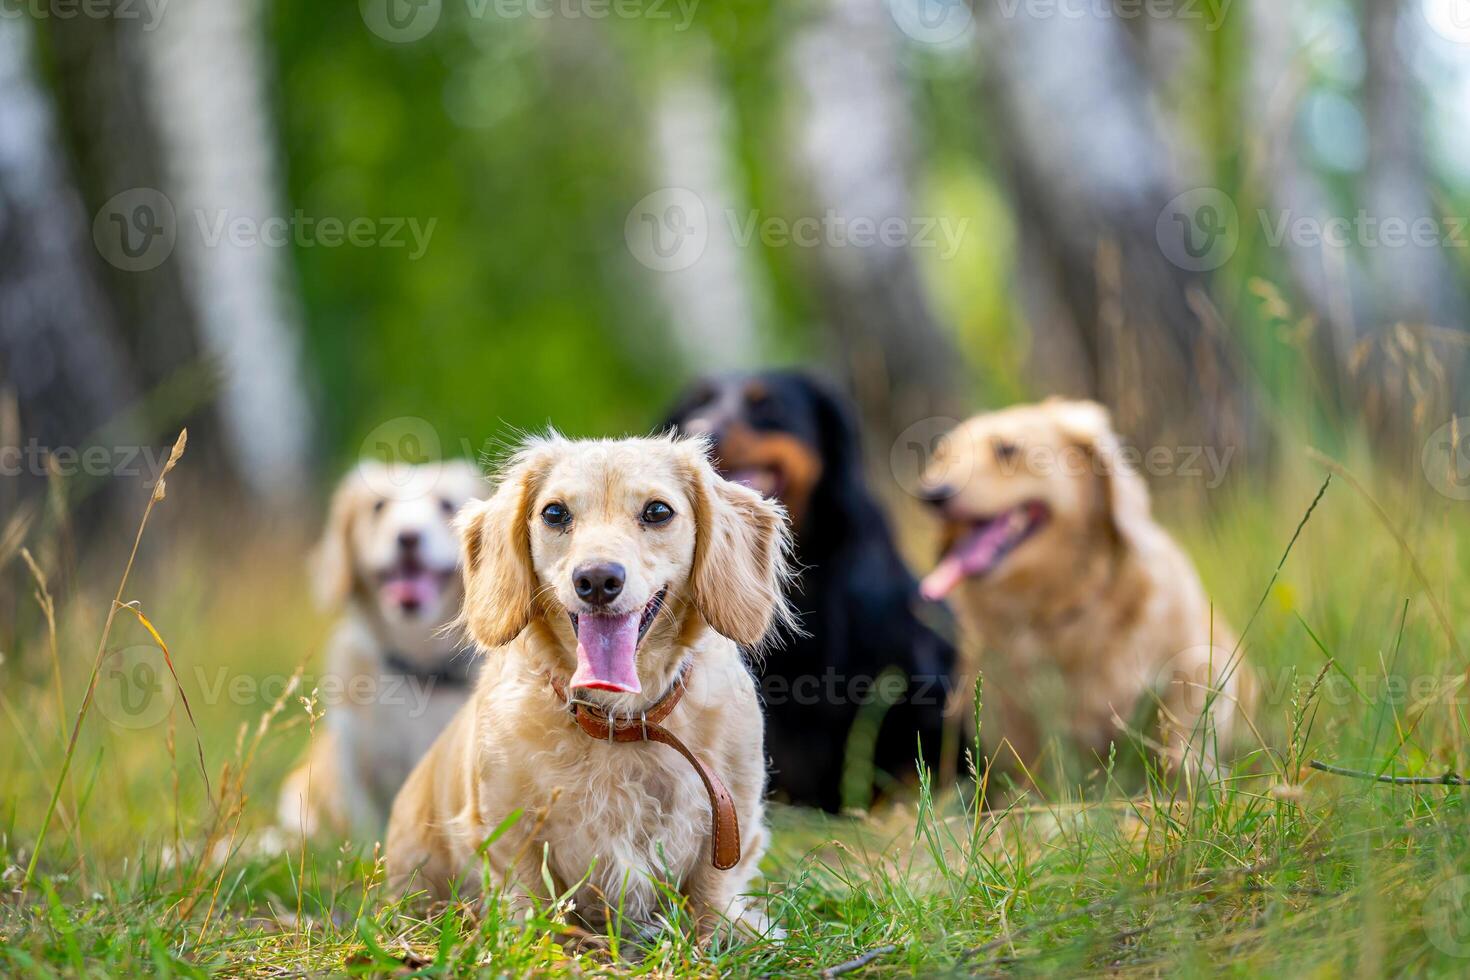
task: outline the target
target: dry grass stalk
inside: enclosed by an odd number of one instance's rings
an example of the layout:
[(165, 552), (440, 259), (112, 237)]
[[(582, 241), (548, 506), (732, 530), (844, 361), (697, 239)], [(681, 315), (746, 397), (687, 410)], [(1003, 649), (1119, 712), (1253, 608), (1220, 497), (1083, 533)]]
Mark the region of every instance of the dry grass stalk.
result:
[(1405, 556), (1416, 579), (1424, 590), (1432, 608), (1445, 635), (1451, 651), (1458, 662), (1465, 665), (1466, 672), (1470, 674), (1470, 664), (1466, 664), (1462, 649), (1449, 618), (1417, 557), (1406, 541), (1401, 530), (1395, 525), (1388, 513), (1352, 472), (1343, 465), (1320, 451), (1309, 449), (1308, 454), (1310, 458), (1347, 482), (1364, 500), (1393, 538)]
[(185, 709), (186, 714), (194, 731), (196, 750), (200, 769), (207, 793), (212, 794), (199, 729), (186, 694), (177, 674), (168, 646), (150, 620), (141, 611), (135, 601), (127, 603), (115, 603), (116, 608), (127, 610), (133, 614), (159, 647)]
[[(1341, 477), (1361, 496), (1397, 544), (1408, 562), (1413, 575), (1422, 589), (1446, 638), (1450, 650), (1460, 668), (1456, 686), (1462, 686), (1470, 677), (1470, 663), (1466, 662), (1463, 651), (1448, 614), (1420, 562), (1401, 531), (1394, 523), (1385, 509), (1358, 479), (1344, 465), (1316, 450), (1309, 450), (1309, 456), (1332, 473)], [(1391, 761), (1414, 734), (1435, 699), (1426, 697), (1412, 708), (1406, 719), (1408, 725), (1400, 734), (1397, 745), (1387, 758)], [(1457, 736), (1455, 750), (1460, 751)]]
[[(66, 706), (59, 651), (55, 600), (49, 588), (48, 578), (27, 547), (21, 546), (19, 553), (29, 570), (36, 585), (34, 596), (43, 613), (47, 627), (48, 643), (52, 666), (56, 703), (56, 713), (59, 736), (64, 740), (66, 736), (65, 722)], [(84, 870), (86, 866), (81, 829), (81, 813), (74, 782), (68, 780), (73, 818), (69, 822), (80, 864)]]
[(25, 540), (35, 517), (35, 508), (27, 504), (18, 506), (0, 533), (0, 567), (3, 567), (20, 548)]
[(54, 600), (49, 590), (47, 577), (35, 560), (28, 548), (21, 546), (19, 553), (29, 570), (36, 584), (35, 598), (42, 611), (47, 624), (48, 638), (53, 670), (53, 679), (61, 734), (65, 736), (65, 728), (61, 721), (66, 711), (58, 644)]
[[(211, 895), (211, 908), (234, 849), (235, 836), (248, 799), (245, 790), (245, 782), (259, 748), (274, 721), (298, 689), (305, 665), (298, 665), (278, 698), (262, 715), (248, 744), (246, 740), (247, 726), (242, 725), (237, 737), (233, 764), (226, 761), (221, 771), (214, 820), (199, 851), (199, 871), (207, 867), (207, 861), (224, 839), (224, 831), (229, 824), (230, 839)], [(177, 917), (180, 922), (187, 920), (203, 896), (202, 887), (207, 881), (201, 877), (180, 905)], [(201, 931), (200, 942), (205, 934)]]
[(33, 880), (35, 871), (51, 821), (54, 816), (62, 788), (67, 782), (82, 725), (93, 701), (98, 677), (107, 649), (107, 644), (121, 599), (136, 560), (142, 537), (155, 504), (165, 499), (165, 479), (181, 458), (187, 444), (187, 429), (183, 429), (176, 441), (145, 508), (126, 564), (103, 628), (85, 694), (73, 725), (66, 752), (22, 882), (22, 889), (28, 887)]
[[(314, 744), (316, 723), (325, 713), (319, 707), (319, 691), (314, 688), (310, 695), (299, 698), (307, 716), (309, 731), (308, 736), (306, 788), (301, 805), (304, 811), (310, 807), (312, 786), (311, 750)], [(303, 909), (306, 857), (307, 819), (303, 811), (301, 824), (302, 830), (300, 838), (297, 885), (297, 907), (296, 912), (298, 928), (304, 923)]]

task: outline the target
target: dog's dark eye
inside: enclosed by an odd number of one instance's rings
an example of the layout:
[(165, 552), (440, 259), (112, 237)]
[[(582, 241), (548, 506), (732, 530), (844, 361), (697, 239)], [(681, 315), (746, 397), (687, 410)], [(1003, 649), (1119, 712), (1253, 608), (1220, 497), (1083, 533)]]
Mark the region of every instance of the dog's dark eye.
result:
[(1018, 446), (1014, 443), (1002, 440), (997, 440), (994, 445), (994, 449), (997, 460), (1004, 462), (1013, 459), (1019, 451)]
[(382, 512), (386, 505), (387, 501), (381, 498), (374, 501), (373, 508), (373, 513), (378, 514)]
[(439, 504), (442, 512), (448, 516), (452, 516), (457, 512), (457, 508), (453, 501), (446, 498), (441, 498)]
[(661, 525), (666, 523), (674, 516), (674, 512), (670, 505), (662, 501), (655, 500), (648, 503), (643, 510), (640, 519), (646, 525)]
[(543, 508), (541, 515), (543, 522), (547, 525), (553, 527), (563, 527), (569, 524), (572, 518), (571, 512), (563, 505), (559, 503), (552, 503)]

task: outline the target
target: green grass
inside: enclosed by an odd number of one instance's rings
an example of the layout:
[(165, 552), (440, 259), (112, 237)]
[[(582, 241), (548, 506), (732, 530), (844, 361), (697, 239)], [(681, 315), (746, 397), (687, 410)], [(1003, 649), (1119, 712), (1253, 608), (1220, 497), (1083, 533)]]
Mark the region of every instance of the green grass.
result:
[[(207, 793), (182, 700), (158, 717), (108, 698), (109, 666), (149, 664), (125, 651), (152, 642), (135, 616), (119, 616), (108, 639), (104, 670), (31, 885), (20, 887), (60, 768), (131, 532), (84, 550), (75, 586), (59, 596), (57, 637), (66, 710), (58, 703), (48, 633), (29, 570), (12, 554), (1, 569), (18, 626), (0, 667), (0, 869), (0, 975), (425, 975), (583, 973), (614, 975), (811, 974), (876, 950), (863, 975), (1051, 974), (1462, 975), (1470, 966), (1470, 831), (1461, 788), (1387, 785), (1311, 771), (1310, 759), (1396, 775), (1466, 771), (1465, 695), (1422, 703), (1427, 687), (1464, 676), (1456, 651), (1465, 630), (1467, 505), (1430, 496), (1411, 479), (1376, 486), (1405, 547), (1343, 479), (1334, 480), (1269, 590), (1274, 571), (1323, 476), (1304, 463), (1215, 501), (1211, 519), (1174, 520), (1224, 614), (1240, 629), (1261, 604), (1243, 643), (1267, 694), (1253, 720), (1263, 740), (1230, 772), (1186, 786), (1120, 775), (1145, 769), (1130, 737), (1079, 781), (1005, 812), (980, 812), (964, 787), (899, 801), (861, 817), (830, 818), (778, 807), (761, 887), (785, 940), (701, 949), (674, 926), (641, 945), (592, 950), (554, 907), (521, 924), (501, 917), (497, 904), (419, 910), (386, 901), (372, 846), (268, 840), (277, 783), (311, 738), (308, 714), (286, 682), (304, 659), (310, 672), (329, 625), (308, 604), (299, 542), (287, 535), (271, 545), (185, 531), (188, 520), (150, 528), (144, 556), (125, 590), (165, 638), (196, 718), (211, 789)], [(44, 557), (56, 551), (39, 530), (30, 545)]]

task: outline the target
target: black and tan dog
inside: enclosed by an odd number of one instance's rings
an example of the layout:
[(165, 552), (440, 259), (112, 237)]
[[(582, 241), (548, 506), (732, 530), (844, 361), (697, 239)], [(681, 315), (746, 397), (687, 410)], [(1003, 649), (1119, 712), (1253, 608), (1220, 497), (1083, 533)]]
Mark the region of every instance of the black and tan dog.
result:
[[(848, 411), (831, 392), (801, 372), (772, 372), (714, 377), (698, 382), (676, 403), (667, 424), (684, 433), (710, 438), (721, 475), (781, 501), (790, 513), (796, 534), (799, 577), (792, 596), (805, 635), (793, 638), (762, 666), (768, 750), (773, 762), (772, 788), (790, 801), (837, 811), (845, 804), (868, 802), (843, 797), (851, 739), (854, 762), (871, 757), (878, 772), (899, 781), (914, 771), (920, 739), (927, 765), (935, 768), (941, 755), (946, 694), (955, 660), (953, 645), (920, 621), (917, 583), (899, 556), (884, 515), (862, 478), (859, 440)], [(876, 733), (856, 724), (861, 716), (883, 719)], [(896, 684), (876, 680), (890, 670), (907, 682)], [(881, 700), (898, 700), (882, 713)]]

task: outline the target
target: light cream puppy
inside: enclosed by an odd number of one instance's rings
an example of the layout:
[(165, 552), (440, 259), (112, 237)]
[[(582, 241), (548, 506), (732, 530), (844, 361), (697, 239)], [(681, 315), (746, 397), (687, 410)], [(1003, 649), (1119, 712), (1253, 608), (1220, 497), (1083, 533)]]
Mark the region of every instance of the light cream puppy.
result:
[(488, 484), (475, 466), (461, 460), (413, 466), (365, 462), (346, 475), (334, 493), (322, 539), (313, 556), (315, 585), (321, 604), (341, 616), (328, 644), (324, 673), (307, 684), (318, 689), (326, 714), (307, 759), (285, 780), (278, 807), (278, 822), (293, 833), (358, 833), (375, 840), (382, 834), (391, 802), (412, 768), (473, 690), (478, 658), (443, 631), (461, 611), (460, 543), (452, 524), (458, 508), (488, 491)]
[[(755, 646), (790, 615), (782, 598), (789, 542), (785, 512), (750, 489), (722, 480), (707, 462), (704, 442), (668, 438), (570, 442), (555, 435), (531, 442), (511, 460), (493, 497), (461, 515), (467, 597), (463, 619), (487, 657), (477, 692), (409, 778), (393, 808), (386, 852), (390, 886), (440, 895), (477, 892), (484, 872), (514, 900), (546, 899), (542, 856), (557, 891), (573, 888), (577, 915), (597, 929), (617, 907), (624, 925), (650, 925), (660, 912), (659, 880), (683, 894), (706, 930), (723, 915), (759, 928), (763, 918), (743, 899), (765, 846), (763, 725), (755, 685), (738, 645)], [(663, 724), (722, 779), (734, 801), (743, 847), (735, 867), (722, 871), (711, 865), (711, 802), (693, 767), (665, 744), (599, 742), (580, 729), (551, 682), (617, 716), (636, 718), (662, 700), (682, 676), (688, 689)], [(479, 856), (476, 848), (517, 809), (525, 814)]]
[[(951, 599), (973, 642), (985, 680), (982, 723), (993, 750), (1005, 738), (1028, 766), (1034, 763), (1048, 734), (1068, 736), (1087, 758), (1106, 757), (1110, 743), (1125, 744), (1120, 725), (1156, 710), (1160, 726), (1147, 733), (1175, 764), (1187, 757), (1210, 762), (1217, 743), (1222, 749), (1234, 733), (1238, 703), (1252, 688), (1246, 667), (1228, 662), (1236, 646), (1234, 635), (1207, 597), (1191, 560), (1151, 516), (1149, 494), (1141, 477), (1126, 461), (1106, 410), (1096, 403), (1054, 399), (970, 418), (941, 441), (924, 478), (931, 502), (945, 522), (947, 546), (939, 565), (921, 584), (927, 599)], [(1213, 739), (1190, 742), (1213, 691)]]

